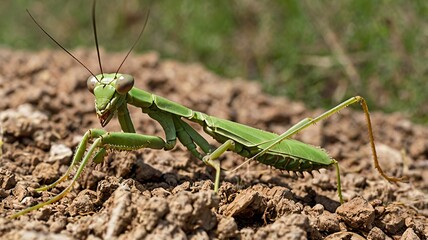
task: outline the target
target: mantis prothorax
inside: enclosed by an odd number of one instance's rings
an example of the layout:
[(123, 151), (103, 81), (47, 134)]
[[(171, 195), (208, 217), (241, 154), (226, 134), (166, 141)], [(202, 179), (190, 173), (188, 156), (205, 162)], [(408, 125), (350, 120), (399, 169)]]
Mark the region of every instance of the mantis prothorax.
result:
[[(42, 28), (28, 12), (30, 16), (40, 28), (46, 34), (58, 45), (91, 73), (87, 81), (88, 90), (95, 96), (95, 107), (101, 126), (105, 127), (116, 114), (123, 132), (107, 132), (101, 129), (91, 129), (86, 132), (77, 148), (70, 167), (62, 177), (52, 184), (36, 189), (42, 191), (52, 188), (69, 177), (74, 167), (79, 166), (69, 185), (59, 194), (48, 201), (25, 209), (11, 216), (16, 217), (59, 200), (69, 192), (87, 164), (91, 160), (98, 163), (103, 161), (107, 149), (127, 151), (145, 148), (171, 150), (176, 145), (177, 139), (197, 158), (215, 169), (214, 191), (218, 192), (220, 184), (220, 175), (221, 171), (219, 157), (225, 152), (229, 150), (249, 159), (253, 159), (278, 169), (296, 172), (307, 172), (332, 166), (336, 167), (337, 179), (337, 189), (340, 202), (343, 202), (338, 162), (332, 158), (322, 149), (291, 139), (293, 135), (354, 103), (360, 103), (365, 114), (374, 164), (382, 177), (391, 182), (396, 182), (403, 179), (387, 176), (381, 169), (377, 157), (369, 111), (365, 100), (359, 96), (353, 97), (345, 101), (315, 118), (305, 118), (280, 135), (234, 122), (214, 117), (191, 109), (162, 97), (134, 87), (134, 78), (130, 75), (119, 73), (121, 67), (141, 36), (147, 23), (147, 19), (137, 39), (115, 73), (103, 73), (99, 51), (95, 20), (95, 0), (92, 7), (92, 16), (95, 42), (101, 74), (95, 75), (82, 63), (61, 45)], [(133, 123), (128, 111), (128, 104), (139, 108), (150, 117), (159, 122), (165, 132), (165, 140), (159, 137), (136, 133)], [(194, 122), (202, 126), (203, 130), (221, 144), (218, 148), (213, 147), (195, 130), (186, 121)], [(89, 142), (93, 142), (86, 152)]]

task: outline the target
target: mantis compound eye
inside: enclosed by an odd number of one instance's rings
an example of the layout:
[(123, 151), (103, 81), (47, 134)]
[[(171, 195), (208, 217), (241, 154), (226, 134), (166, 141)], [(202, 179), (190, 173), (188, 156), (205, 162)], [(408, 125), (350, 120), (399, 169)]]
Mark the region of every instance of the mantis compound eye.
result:
[(96, 78), (97, 77), (91, 76), (90, 76), (87, 81), (87, 86), (88, 90), (92, 93), (94, 93), (94, 89), (98, 81)]
[(134, 84), (134, 79), (131, 75), (123, 74), (118, 77), (115, 88), (116, 88), (116, 91), (120, 94), (125, 94), (130, 90), (131, 90)]

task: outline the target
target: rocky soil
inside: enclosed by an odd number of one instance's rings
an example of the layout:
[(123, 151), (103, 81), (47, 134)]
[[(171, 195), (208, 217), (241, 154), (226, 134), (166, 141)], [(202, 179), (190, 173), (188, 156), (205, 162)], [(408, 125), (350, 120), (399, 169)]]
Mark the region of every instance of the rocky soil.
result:
[[(50, 190), (38, 194), (34, 189), (57, 179), (67, 170), (76, 147), (85, 131), (100, 126), (95, 114), (92, 94), (86, 90), (86, 81), (89, 73), (63, 52), (51, 51), (32, 53), (1, 49), (0, 54), (0, 121), (1, 125), (0, 198), (0, 237), (7, 239), (221, 239), (428, 239), (428, 128), (414, 124), (398, 113), (390, 115), (373, 112), (372, 118), (377, 147), (383, 169), (389, 174), (397, 176), (408, 175), (408, 182), (392, 184), (384, 180), (373, 166), (364, 116), (357, 106), (344, 110), (328, 119), (301, 132), (295, 138), (310, 144), (324, 147), (340, 164), (345, 204), (340, 205), (336, 190), (337, 182), (334, 168), (299, 176), (277, 170), (256, 162), (251, 162), (236, 171), (223, 171), (221, 188), (218, 195), (213, 192), (214, 171), (195, 158), (180, 144), (170, 151), (144, 149), (130, 152), (110, 152), (102, 164), (90, 164), (72, 191), (59, 201), (16, 219), (8, 219), (10, 215), (25, 208), (47, 200), (67, 187), (67, 181)], [(184, 64), (173, 61), (160, 60), (156, 53), (131, 56), (121, 71), (134, 75), (137, 86), (199, 111), (277, 133), (281, 133), (304, 117), (313, 117), (322, 113), (323, 109), (307, 110), (303, 104), (263, 94), (259, 85), (238, 79), (226, 80), (208, 71), (198, 64)], [(138, 109), (131, 107), (131, 115), (139, 133), (164, 136), (159, 125)], [(123, 53), (112, 54), (102, 53), (104, 69), (114, 72), (123, 57)], [(91, 51), (73, 51), (92, 71), (98, 72), (96, 55)], [(227, 153), (222, 160), (222, 168), (230, 170), (246, 160), (233, 153)], [(106, 129), (110, 131), (121, 131), (118, 123), (114, 118)], [(216, 144), (209, 136), (205, 135), (211, 143)]]

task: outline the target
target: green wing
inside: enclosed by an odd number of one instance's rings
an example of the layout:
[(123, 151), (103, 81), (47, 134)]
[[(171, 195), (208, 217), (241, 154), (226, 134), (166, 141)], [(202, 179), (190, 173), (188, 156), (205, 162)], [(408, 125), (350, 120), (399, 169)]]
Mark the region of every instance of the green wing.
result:
[[(215, 134), (231, 139), (249, 148), (257, 147), (263, 149), (267, 147), (280, 136), (274, 133), (265, 131), (227, 120), (205, 115), (205, 122), (207, 126), (214, 130)], [(285, 139), (270, 149), (267, 153), (281, 155), (286, 155), (309, 160), (322, 164), (330, 165), (333, 161), (323, 149), (309, 145), (293, 139)]]

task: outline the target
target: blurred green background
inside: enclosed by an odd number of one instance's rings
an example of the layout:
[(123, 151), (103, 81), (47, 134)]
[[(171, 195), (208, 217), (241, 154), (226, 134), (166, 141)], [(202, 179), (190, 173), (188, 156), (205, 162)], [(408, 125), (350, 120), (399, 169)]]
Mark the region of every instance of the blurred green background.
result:
[[(127, 51), (144, 25), (145, 15), (149, 6), (151, 12), (147, 27), (141, 41), (136, 48), (137, 53), (152, 50), (159, 52), (163, 58), (171, 58), (186, 62), (199, 62), (220, 75), (233, 78), (238, 77), (259, 81), (267, 93), (286, 96), (292, 99), (304, 101), (308, 106), (330, 108), (350, 96), (361, 95), (367, 99), (372, 110), (381, 110), (385, 112), (399, 112), (420, 123), (428, 124), (428, 40), (428, 1), (356, 0), (330, 1), (293, 0), (273, 1), (264, 0), (208, 1), (186, 0), (179, 1), (163, 0), (144, 1), (130, 0), (101, 1), (97, 2), (98, 31), (100, 44), (108, 51)], [(0, 2), (0, 47), (35, 50), (46, 48), (60, 49), (37, 29), (24, 10), (29, 9), (42, 26), (67, 48), (84, 47), (94, 49), (90, 14), (92, 1), (86, 0), (63, 1), (57, 0), (36, 1), (32, 0), (8, 0)]]

